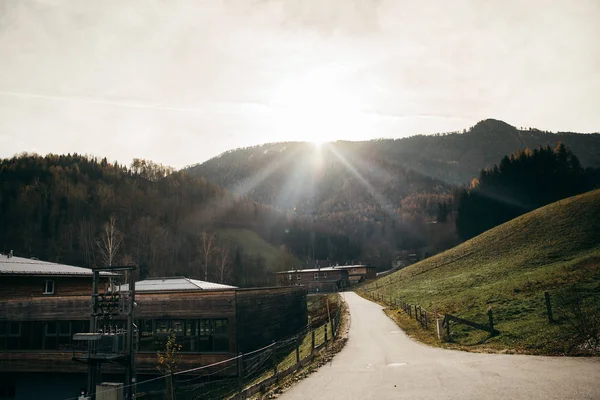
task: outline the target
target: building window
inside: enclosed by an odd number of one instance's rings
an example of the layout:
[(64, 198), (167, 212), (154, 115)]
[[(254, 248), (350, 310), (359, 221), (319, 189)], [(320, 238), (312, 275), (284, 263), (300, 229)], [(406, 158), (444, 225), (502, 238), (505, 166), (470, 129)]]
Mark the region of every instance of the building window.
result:
[(182, 345), (182, 352), (203, 352), (207, 353), (218, 352), (229, 352), (229, 332), (227, 319), (174, 320), (163, 320), (138, 320), (140, 340), (139, 351), (155, 351), (164, 349), (168, 335), (175, 334), (177, 343)]
[(319, 274), (318, 273), (314, 273), (314, 280), (318, 280), (319, 278)]
[(16, 388), (14, 383), (3, 382), (0, 386), (0, 399), (11, 399), (15, 398), (16, 394)]
[(46, 280), (45, 283), (45, 288), (43, 294), (54, 294), (54, 281), (52, 280)]

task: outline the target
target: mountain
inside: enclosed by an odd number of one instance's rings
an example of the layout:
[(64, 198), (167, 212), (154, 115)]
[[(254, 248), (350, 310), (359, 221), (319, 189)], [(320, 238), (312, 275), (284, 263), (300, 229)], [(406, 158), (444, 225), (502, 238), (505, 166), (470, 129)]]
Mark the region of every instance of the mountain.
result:
[(230, 151), (201, 164), (189, 167), (185, 171), (195, 176), (202, 177), (233, 192), (311, 221), (339, 233), (347, 234), (362, 245), (361, 257), (381, 266), (393, 258), (398, 249), (427, 248), (427, 253), (434, 253), (458, 243), (452, 218), (445, 218), (451, 211), (454, 186), (466, 184), (479, 175), (481, 170), (499, 162), (501, 158), (518, 150), (550, 145), (553, 149), (559, 141), (564, 143), (576, 154), (584, 167), (600, 167), (600, 134), (553, 133), (530, 129), (518, 129), (501, 121), (489, 119), (480, 122), (465, 132), (412, 137), (401, 139), (386, 139), (357, 142), (340, 141), (319, 146), (298, 142), (273, 143)]
[[(431, 312), (436, 306), (438, 313), (450, 313), (466, 319), (482, 322), (487, 321), (487, 310), (492, 308), (496, 327), (502, 334), (491, 338), (453, 324), (457, 343), (476, 347), (511, 348), (534, 353), (550, 353), (557, 354), (585, 352), (600, 343), (600, 243), (598, 234), (600, 230), (600, 189), (550, 204), (494, 228), (454, 248), (410, 266), (377, 281), (367, 287), (412, 304), (418, 304)], [(544, 291), (550, 292), (557, 324), (548, 324)]]
[[(334, 142), (329, 146), (364, 158), (363, 162), (377, 161), (385, 166), (403, 167), (423, 176), (449, 184), (465, 184), (478, 175), (481, 169), (490, 167), (505, 155), (528, 148), (532, 149), (542, 146), (554, 147), (561, 141), (577, 155), (584, 167), (600, 167), (600, 133), (585, 134), (568, 132), (553, 133), (531, 128), (527, 129), (518, 129), (500, 120), (488, 119), (480, 122), (462, 133), (457, 132), (431, 135), (420, 135), (399, 139), (381, 139), (358, 142)], [(270, 178), (277, 168), (287, 166), (298, 158), (310, 159), (315, 146), (300, 142), (288, 142), (286, 143), (273, 143), (229, 151), (203, 163), (189, 167), (185, 170), (194, 175), (203, 176), (223, 187), (249, 195), (262, 203), (276, 205), (276, 196), (269, 191), (277, 180)], [(268, 181), (254, 186), (250, 184), (250, 179), (256, 176), (263, 179), (269, 177)], [(279, 171), (277, 176), (287, 171)], [(288, 174), (293, 168), (287, 168)]]

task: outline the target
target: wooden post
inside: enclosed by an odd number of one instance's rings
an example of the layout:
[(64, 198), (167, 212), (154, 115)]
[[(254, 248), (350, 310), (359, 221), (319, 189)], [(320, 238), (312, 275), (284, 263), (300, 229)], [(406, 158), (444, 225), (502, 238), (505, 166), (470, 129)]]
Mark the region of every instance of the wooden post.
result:
[(548, 318), (549, 323), (553, 323), (554, 321), (552, 313), (552, 308), (551, 306), (550, 295), (548, 291), (544, 292)]
[(238, 384), (239, 390), (240, 392), (243, 388), (242, 373), (242, 358), (243, 356), (241, 352), (238, 353), (237, 366)]
[(313, 352), (315, 348), (315, 330), (312, 330), (312, 344), (311, 346)]
[(428, 327), (427, 313), (425, 310), (424, 315), (424, 320), (425, 328), (427, 331)]
[(327, 327), (327, 323), (325, 323), (324, 328), (324, 343), (327, 343), (328, 341)]
[(489, 323), (491, 331), (491, 335), (494, 336), (495, 334), (494, 326), (493, 313), (491, 307), (489, 310), (488, 308), (488, 313)]
[(445, 318), (446, 328), (447, 340), (450, 341), (450, 322), (449, 317), (448, 319), (446, 315)]
[(299, 364), (300, 362), (300, 354), (299, 349), (300, 341), (300, 337), (299, 335), (296, 339), (296, 363)]
[(409, 304), (407, 305), (409, 317), (412, 317), (412, 305)]
[(277, 344), (276, 342), (273, 342), (273, 352), (272, 357), (273, 371), (273, 375), (276, 376), (277, 374), (277, 364), (276, 360)]

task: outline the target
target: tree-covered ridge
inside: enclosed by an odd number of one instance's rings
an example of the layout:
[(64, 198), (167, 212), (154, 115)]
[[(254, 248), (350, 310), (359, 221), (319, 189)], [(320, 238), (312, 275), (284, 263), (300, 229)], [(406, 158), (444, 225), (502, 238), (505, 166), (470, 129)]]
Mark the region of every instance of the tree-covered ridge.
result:
[[(586, 133), (560, 132), (556, 133), (530, 128), (517, 128), (499, 120), (487, 119), (461, 132), (454, 132), (431, 135), (419, 135), (398, 139), (381, 139), (357, 142), (338, 141), (333, 144), (342, 147), (348, 152), (355, 154), (368, 155), (386, 164), (402, 166), (410, 170), (449, 184), (466, 184), (483, 168), (490, 168), (502, 157), (518, 149), (535, 148), (542, 146), (555, 147), (559, 141), (569, 147), (579, 158), (584, 167), (600, 167), (600, 133)], [(277, 163), (293, 154), (301, 154), (307, 158), (315, 147), (307, 143), (293, 142), (268, 144), (232, 150), (205, 162), (188, 168), (191, 173), (200, 176), (204, 176), (209, 180), (229, 189), (234, 189), (239, 183), (261, 171), (270, 163)], [(263, 203), (272, 204), (264, 198)]]
[[(241, 245), (219, 237), (219, 231), (225, 228), (248, 229), (280, 248), (282, 268), (294, 258), (284, 256), (289, 249), (302, 259), (313, 253), (316, 246), (341, 239), (306, 223), (294, 222), (293, 218), (246, 198), (233, 196), (223, 189), (200, 178), (145, 160), (135, 160), (130, 167), (82, 155), (50, 155), (43, 157), (32, 154), (24, 154), (0, 161), (0, 251), (14, 250), (17, 255), (89, 267), (98, 265), (132, 263), (140, 265), (142, 276), (158, 276), (181, 275), (244, 285), (269, 284), (273, 277), (262, 254), (245, 254)], [(342, 243), (330, 254), (340, 259), (353, 258), (357, 247), (342, 237)], [(308, 231), (318, 234), (317, 241), (308, 237)], [(210, 249), (202, 244), (212, 240)]]
[(501, 121), (488, 119), (460, 133), (456, 132), (436, 135), (420, 135), (402, 139), (386, 139), (361, 142), (338, 142), (327, 144), (320, 151), (313, 144), (296, 142), (275, 143), (230, 151), (199, 165), (189, 167), (187, 171), (259, 202), (273, 206), (350, 236), (362, 245), (361, 258), (381, 265), (401, 250), (421, 248), (428, 253), (435, 253), (456, 243), (453, 214), (451, 210), (453, 187), (466, 184), (479, 174), (482, 168), (491, 167), (505, 155), (517, 150), (549, 145), (555, 147), (559, 141), (569, 146), (581, 159), (584, 166), (600, 166), (600, 134), (549, 133), (534, 129), (519, 129)]
[(523, 151), (503, 157), (499, 164), (481, 171), (478, 179), (473, 180), (471, 188), (459, 189), (456, 200), (457, 208), (456, 225), (458, 234), (464, 239), (468, 239), (518, 216), (556, 201), (591, 190), (598, 185), (598, 170), (589, 168), (585, 171), (577, 157), (565, 144), (561, 143), (553, 149), (549, 146), (532, 149), (527, 148)]

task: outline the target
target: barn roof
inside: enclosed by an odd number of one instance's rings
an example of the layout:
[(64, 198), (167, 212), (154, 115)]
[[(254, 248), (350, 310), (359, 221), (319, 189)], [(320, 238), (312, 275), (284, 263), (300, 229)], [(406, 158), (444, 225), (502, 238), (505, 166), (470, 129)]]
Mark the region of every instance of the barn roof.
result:
[[(27, 275), (50, 276), (93, 276), (93, 269), (43, 261), (36, 259), (25, 258), (0, 254), (0, 275)], [(115, 275), (109, 272), (100, 272), (101, 275)]]
[[(176, 291), (182, 291), (215, 290), (237, 289), (233, 286), (227, 285), (181, 277), (164, 277), (160, 278), (150, 278), (135, 283), (135, 292)], [(128, 285), (122, 285), (123, 290), (127, 290)]]

